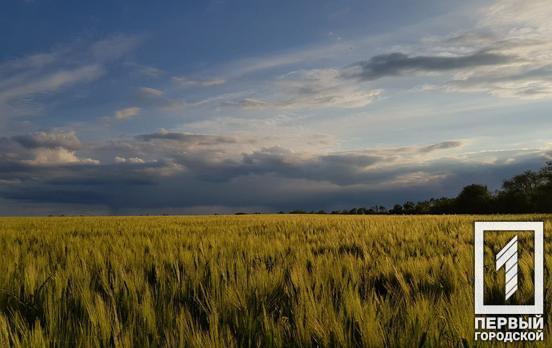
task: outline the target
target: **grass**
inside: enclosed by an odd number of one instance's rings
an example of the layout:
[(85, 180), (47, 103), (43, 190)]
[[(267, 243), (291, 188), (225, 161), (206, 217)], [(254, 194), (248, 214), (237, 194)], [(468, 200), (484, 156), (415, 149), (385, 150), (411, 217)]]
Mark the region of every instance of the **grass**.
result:
[[(309, 347), (313, 346), (420, 347), (473, 347), (473, 221), (482, 218), (473, 216), (373, 216), (256, 215), (252, 216), (164, 217), (0, 218), (0, 346), (70, 346), (87, 347), (104, 346), (127, 347), (149, 346), (190, 347)], [(545, 220), (545, 231), (552, 229), (550, 216), (517, 216), (513, 217), (484, 217), (488, 219)], [(549, 273), (551, 264), (550, 247), (545, 248), (545, 289), (550, 289)], [(492, 295), (503, 291), (498, 280), (485, 291)], [(531, 281), (520, 284), (520, 297), (530, 293)], [(546, 291), (545, 313), (550, 313), (551, 293)], [(500, 242), (491, 237), (491, 249), (500, 250)], [(546, 328), (545, 339), (550, 339), (552, 332)], [(532, 267), (522, 260), (522, 268)]]

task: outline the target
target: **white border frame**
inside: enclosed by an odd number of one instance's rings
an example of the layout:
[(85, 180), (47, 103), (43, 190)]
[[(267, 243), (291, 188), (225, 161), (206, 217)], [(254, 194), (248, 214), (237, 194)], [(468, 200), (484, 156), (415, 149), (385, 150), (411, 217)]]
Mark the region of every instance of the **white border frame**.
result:
[[(543, 314), (544, 304), (544, 281), (543, 277), (544, 255), (544, 249), (543, 222), (508, 222), (488, 221), (486, 222), (475, 222), (475, 237), (474, 241), (475, 261), (474, 283), (475, 297), (475, 314), (535, 314)], [(484, 305), (484, 231), (509, 231), (534, 232), (534, 305)]]

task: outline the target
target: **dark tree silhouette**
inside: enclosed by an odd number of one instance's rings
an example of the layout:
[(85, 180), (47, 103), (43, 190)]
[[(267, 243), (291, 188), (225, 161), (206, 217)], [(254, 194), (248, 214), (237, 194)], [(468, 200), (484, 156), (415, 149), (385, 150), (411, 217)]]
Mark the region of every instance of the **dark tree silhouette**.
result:
[(474, 213), (488, 213), (492, 211), (492, 196), (487, 187), (488, 186), (473, 184), (465, 187), (456, 199), (455, 206), (456, 204), (456, 212), (461, 213), (469, 214)]

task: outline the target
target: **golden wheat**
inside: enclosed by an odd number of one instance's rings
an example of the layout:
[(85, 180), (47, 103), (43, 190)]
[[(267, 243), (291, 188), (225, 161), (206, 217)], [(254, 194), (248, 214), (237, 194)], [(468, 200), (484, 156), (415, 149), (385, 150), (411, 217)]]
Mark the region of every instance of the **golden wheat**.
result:
[[(0, 346), (71, 346), (88, 347), (105, 346), (270, 347), (355, 346), (378, 347), (453, 347), (473, 345), (473, 221), (483, 218), (472, 216), (379, 216), (256, 215), (252, 216), (154, 217), (96, 217), (0, 218)], [(545, 230), (551, 229), (550, 216), (517, 216), (513, 217), (484, 217), (488, 219), (546, 220)], [(547, 276), (552, 260), (546, 247), (545, 266)], [(551, 294), (547, 292), (545, 313), (550, 312)], [(520, 297), (531, 293), (521, 285)]]

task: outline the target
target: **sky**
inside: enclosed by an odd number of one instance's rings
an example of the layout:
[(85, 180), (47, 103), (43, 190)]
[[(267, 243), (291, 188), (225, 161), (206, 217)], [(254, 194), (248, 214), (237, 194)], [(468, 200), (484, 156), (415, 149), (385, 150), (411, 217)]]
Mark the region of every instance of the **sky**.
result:
[(351, 209), (456, 195), (466, 184), (479, 183), (498, 190), (503, 180), (523, 171), (542, 167), (552, 156), (552, 7), (548, 0), (458, 1), (440, 0), (406, 1), (225, 1), (100, 1), (6, 0), (0, 12), (0, 166), (0, 215), (73, 214), (182, 214)]

